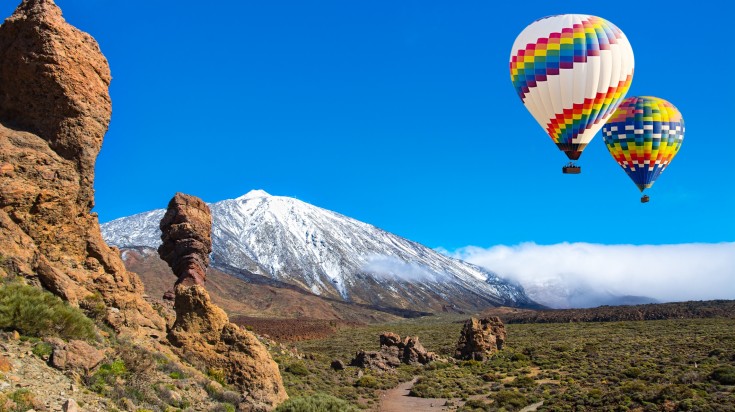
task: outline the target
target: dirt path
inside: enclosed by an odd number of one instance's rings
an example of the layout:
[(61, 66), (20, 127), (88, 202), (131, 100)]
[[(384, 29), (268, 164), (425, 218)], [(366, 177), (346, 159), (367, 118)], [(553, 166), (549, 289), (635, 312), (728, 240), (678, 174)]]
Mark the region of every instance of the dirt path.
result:
[(535, 403), (525, 407), (518, 412), (529, 412), (536, 411), (538, 407), (542, 406), (544, 402), (542, 401)]
[(378, 409), (379, 412), (404, 412), (409, 411), (413, 412), (432, 411), (446, 411), (451, 410), (445, 407), (446, 399), (436, 398), (421, 398), (408, 396), (410, 390), (419, 378), (415, 377), (410, 381), (402, 383), (392, 389), (388, 390), (381, 394), (380, 403)]

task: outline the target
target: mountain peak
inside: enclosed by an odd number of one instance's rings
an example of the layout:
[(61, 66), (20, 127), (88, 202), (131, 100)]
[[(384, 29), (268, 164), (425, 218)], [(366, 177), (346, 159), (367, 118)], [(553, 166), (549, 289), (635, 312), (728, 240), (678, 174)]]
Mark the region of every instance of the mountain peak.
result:
[[(472, 311), (494, 305), (518, 306), (533, 305), (522, 289), (499, 278), (495, 273), (446, 256), (413, 242), (370, 225), (309, 204), (290, 197), (272, 196), (261, 190), (254, 190), (233, 201), (227, 200), (210, 204), (213, 221), (212, 234), (212, 267), (235, 275), (243, 271), (289, 284), (314, 294), (345, 301), (382, 307), (438, 312), (448, 310)], [(111, 222), (103, 226), (106, 240), (112, 245), (158, 247), (160, 240), (159, 224), (162, 210), (156, 213), (158, 219), (152, 214), (142, 214)]]
[(265, 191), (261, 189), (255, 189), (250, 191), (244, 195), (237, 198), (236, 200), (246, 200), (258, 198), (266, 198), (271, 197), (271, 195)]

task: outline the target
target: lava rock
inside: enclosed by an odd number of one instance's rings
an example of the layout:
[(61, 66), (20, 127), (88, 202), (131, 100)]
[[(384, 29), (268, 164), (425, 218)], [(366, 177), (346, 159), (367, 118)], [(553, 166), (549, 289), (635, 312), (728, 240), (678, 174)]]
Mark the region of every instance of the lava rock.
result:
[(502, 321), (499, 317), (490, 317), (481, 319), (471, 318), (465, 323), (460, 336), (455, 353), (455, 358), (465, 360), (475, 360), (482, 361), (486, 360), (494, 353), (501, 350), (506, 340), (506, 333), (504, 325)]

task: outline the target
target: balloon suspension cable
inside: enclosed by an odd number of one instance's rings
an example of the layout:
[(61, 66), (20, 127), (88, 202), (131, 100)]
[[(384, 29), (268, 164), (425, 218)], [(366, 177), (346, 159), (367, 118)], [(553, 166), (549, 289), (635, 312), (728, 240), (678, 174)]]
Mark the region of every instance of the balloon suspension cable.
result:
[(650, 198), (648, 195), (643, 195), (641, 198), (641, 203), (645, 203), (649, 202)]
[(581, 167), (576, 165), (572, 162), (569, 162), (567, 165), (562, 168), (562, 172), (565, 174), (577, 174), (581, 173)]

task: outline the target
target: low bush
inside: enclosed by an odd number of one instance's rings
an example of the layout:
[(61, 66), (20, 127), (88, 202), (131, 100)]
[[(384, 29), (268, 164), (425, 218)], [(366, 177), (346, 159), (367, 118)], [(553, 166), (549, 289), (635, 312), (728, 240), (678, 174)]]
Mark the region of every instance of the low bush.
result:
[(43, 342), (39, 342), (34, 345), (32, 352), (33, 354), (41, 358), (46, 359), (51, 355), (53, 351), (53, 347), (49, 343)]
[(94, 323), (82, 313), (82, 311), (69, 305), (50, 293), (17, 281), (12, 281), (0, 285), (0, 329), (9, 330), (15, 330), (24, 335), (36, 337), (56, 336), (65, 339), (95, 340), (96, 336)]
[(285, 371), (294, 375), (301, 376), (305, 376), (309, 375), (309, 371), (308, 370), (304, 364), (299, 362), (296, 362), (289, 365), (285, 368)]
[(372, 388), (376, 388), (380, 385), (375, 377), (369, 375), (365, 375), (360, 378), (355, 382), (355, 386), (359, 387)]
[(492, 396), (495, 402), (494, 405), (504, 407), (510, 406), (511, 407), (522, 407), (527, 405), (527, 401), (524, 395), (518, 392), (511, 390), (501, 390)]
[(357, 409), (344, 400), (328, 395), (319, 393), (312, 396), (292, 398), (277, 407), (274, 412), (356, 412)]
[(710, 375), (711, 379), (720, 383), (724, 385), (735, 385), (735, 367), (731, 366), (722, 366), (715, 369)]

